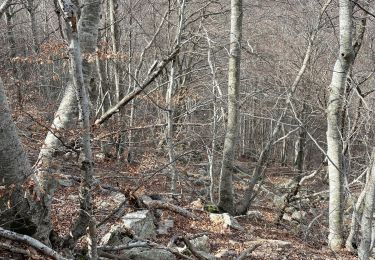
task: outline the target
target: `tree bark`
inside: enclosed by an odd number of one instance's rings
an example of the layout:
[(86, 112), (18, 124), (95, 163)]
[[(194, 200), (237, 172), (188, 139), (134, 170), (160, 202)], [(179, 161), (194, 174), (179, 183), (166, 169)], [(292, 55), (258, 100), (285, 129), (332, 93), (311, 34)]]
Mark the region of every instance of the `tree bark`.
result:
[(12, 0), (5, 0), (0, 6), (0, 19), (1, 17), (6, 10), (9, 6), (11, 4)]
[(231, 0), (231, 18), (229, 63), (228, 80), (228, 108), (227, 129), (224, 142), (223, 155), (220, 178), (219, 197), (219, 201), (218, 206), (220, 209), (229, 213), (234, 213), (234, 205), (232, 175), (233, 163), (238, 132), (238, 118), (239, 110), (238, 99), (240, 84), (240, 70), (242, 27), (242, 19), (243, 15), (242, 4), (242, 0)]
[(361, 241), (358, 250), (359, 259), (364, 260), (368, 260), (370, 256), (372, 249), (370, 245), (372, 241), (373, 217), (374, 210), (375, 184), (375, 149), (372, 154), (372, 160), (371, 167), (370, 171), (365, 190), (364, 205), (361, 223)]
[(0, 78), (0, 148), (0, 186), (9, 186), (18, 184), (22, 184), (26, 179), (32, 172), (26, 153), (24, 151), (21, 143), (18, 136), (16, 126), (14, 125), (3, 86), (2, 80)]
[(335, 64), (331, 83), (329, 87), (330, 91), (327, 112), (327, 145), (328, 167), (330, 192), (329, 203), (329, 234), (328, 238), (330, 248), (335, 251), (339, 250), (343, 244), (342, 223), (343, 219), (343, 173), (343, 160), (342, 151), (343, 147), (341, 137), (341, 114), (343, 103), (343, 97), (345, 89), (347, 75), (353, 58), (352, 41), (352, 5), (350, 0), (339, 0), (339, 7), (340, 42), (340, 48), (339, 55)]
[[(98, 259), (97, 250), (96, 226), (92, 208), (91, 193), (91, 188), (93, 184), (93, 163), (91, 146), (90, 141), (90, 111), (88, 94), (88, 90), (85, 84), (89, 82), (92, 67), (88, 64), (88, 60), (82, 61), (81, 48), (88, 53), (95, 51), (97, 38), (98, 21), (98, 17), (100, 9), (100, 3), (94, 0), (86, 0), (80, 22), (82, 30), (79, 35), (76, 22), (78, 9), (75, 5), (68, 0), (65, 1), (59, 1), (65, 17), (68, 31), (68, 36), (70, 43), (69, 48), (69, 52), (73, 82), (77, 92), (78, 100), (78, 105), (82, 119), (81, 125), (82, 133), (82, 149), (80, 163), (81, 163), (82, 179), (80, 190), (80, 208), (79, 215), (71, 231), (63, 243), (70, 248), (71, 248), (82, 235), (86, 233), (86, 229), (88, 226), (88, 237), (89, 259)], [(82, 38), (82, 46), (79, 39)], [(85, 63), (85, 71), (83, 68)]]

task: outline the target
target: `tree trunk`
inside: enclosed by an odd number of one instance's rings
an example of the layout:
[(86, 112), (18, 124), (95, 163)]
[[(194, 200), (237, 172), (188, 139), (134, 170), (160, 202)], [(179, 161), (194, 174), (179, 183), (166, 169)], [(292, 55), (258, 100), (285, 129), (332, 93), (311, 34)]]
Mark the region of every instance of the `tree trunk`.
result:
[[(17, 128), (13, 122), (11, 113), (8, 105), (1, 78), (0, 79), (0, 148), (0, 186), (5, 187), (9, 193), (5, 192), (0, 199), (0, 225), (14, 230), (23, 234), (33, 235), (42, 242), (48, 244), (50, 239), (39, 235), (44, 233), (44, 228), (40, 220), (44, 213), (42, 202), (38, 201), (39, 194), (37, 184), (33, 185), (31, 181), (29, 184), (29, 190), (25, 191), (22, 185), (26, 182), (33, 172), (26, 154), (23, 148), (17, 133)], [(35, 195), (28, 193), (36, 191)]]
[(373, 227), (372, 224), (374, 209), (375, 185), (375, 149), (372, 154), (372, 163), (365, 189), (364, 205), (361, 223), (361, 242), (358, 251), (359, 259), (364, 260), (368, 260), (372, 250), (371, 246), (372, 238), (372, 231)]
[(330, 92), (327, 111), (327, 156), (329, 157), (328, 164), (330, 198), (329, 199), (329, 234), (328, 238), (330, 248), (335, 251), (339, 250), (343, 244), (342, 224), (343, 190), (343, 165), (341, 131), (341, 114), (343, 103), (343, 96), (345, 89), (347, 75), (353, 58), (352, 43), (352, 5), (350, 0), (339, 0), (339, 7), (340, 41), (340, 49), (339, 56), (334, 66), (331, 84), (329, 88)]
[(23, 149), (23, 148), (18, 136), (16, 127), (13, 122), (1, 79), (0, 80), (0, 148), (0, 186), (9, 186), (18, 184), (22, 184), (30, 175), (32, 173), (30, 165), (26, 154)]
[(81, 125), (82, 133), (82, 151), (80, 157), (82, 176), (82, 180), (80, 190), (80, 208), (79, 215), (71, 231), (63, 243), (70, 248), (71, 248), (82, 235), (86, 233), (86, 229), (88, 226), (88, 237), (89, 259), (97, 259), (97, 243), (95, 218), (93, 217), (91, 195), (91, 190), (93, 183), (93, 163), (91, 146), (90, 141), (90, 110), (88, 94), (88, 90), (86, 86), (90, 80), (91, 74), (91, 65), (89, 65), (88, 60), (82, 60), (81, 48), (85, 54), (90, 54), (94, 52), (96, 48), (98, 29), (100, 6), (100, 2), (93, 0), (89, 0), (85, 1), (80, 20), (80, 30), (78, 36), (78, 30), (76, 22), (78, 9), (71, 1), (66, 0), (66, 2), (60, 1), (60, 5), (64, 13), (70, 43), (69, 48), (69, 52), (73, 82), (77, 92), (78, 100), (78, 105), (82, 119)]
[(0, 6), (0, 19), (1, 17), (6, 10), (9, 6), (11, 4), (12, 0), (5, 0)]
[(238, 113), (239, 115), (238, 99), (240, 83), (240, 66), (241, 50), (242, 28), (242, 19), (243, 15), (242, 4), (242, 0), (231, 0), (231, 19), (230, 42), (230, 49), (228, 79), (228, 114), (227, 129), (224, 143), (222, 164), (220, 178), (219, 200), (218, 207), (223, 210), (229, 213), (234, 213), (234, 205), (232, 175), (233, 163), (238, 132)]
[[(170, 166), (171, 178), (171, 189), (172, 193), (175, 193), (177, 188), (177, 174), (175, 164), (175, 154), (173, 138), (173, 125), (174, 107), (172, 98), (175, 91), (175, 72), (177, 63), (175, 58), (171, 65), (171, 69), (169, 77), (169, 83), (166, 95), (167, 113), (166, 141), (168, 152)], [(179, 0), (179, 23), (177, 28), (176, 37), (175, 43), (179, 46), (181, 41), (181, 36), (183, 29), (185, 18), (185, 14), (186, 0)]]

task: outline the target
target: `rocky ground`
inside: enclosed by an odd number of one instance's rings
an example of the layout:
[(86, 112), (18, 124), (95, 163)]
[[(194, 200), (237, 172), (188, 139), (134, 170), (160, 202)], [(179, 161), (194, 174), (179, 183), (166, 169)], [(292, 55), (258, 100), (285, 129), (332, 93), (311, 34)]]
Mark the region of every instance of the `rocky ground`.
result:
[[(179, 194), (173, 195), (168, 191), (169, 181), (168, 171), (160, 160), (151, 156), (145, 156), (137, 164), (129, 165), (108, 160), (97, 159), (96, 168), (96, 177), (99, 183), (94, 192), (95, 213), (98, 222), (106, 221), (98, 229), (101, 246), (107, 248), (105, 252), (109, 254), (126, 256), (130, 259), (194, 259), (343, 259), (356, 259), (356, 256), (345, 250), (336, 254), (329, 250), (326, 243), (327, 229), (326, 213), (327, 209), (327, 186), (323, 174), (319, 174), (301, 187), (300, 197), (288, 207), (281, 222), (276, 222), (283, 195), (293, 174), (287, 167), (268, 167), (265, 180), (257, 198), (246, 215), (233, 217), (227, 214), (211, 213), (207, 211), (207, 200), (206, 191), (209, 178), (203, 165), (187, 165), (179, 164), (180, 179)], [(69, 177), (75, 172), (73, 163), (61, 172), (57, 194), (53, 208), (53, 218), (55, 227), (61, 236), (67, 233), (75, 216), (78, 205), (78, 179)], [(237, 179), (245, 179), (250, 177), (236, 172)], [(237, 181), (236, 189), (242, 191), (243, 183)], [(191, 251), (186, 244), (186, 240), (190, 241)], [(115, 246), (125, 247), (125, 249), (116, 250)], [(84, 239), (80, 245), (84, 245)]]

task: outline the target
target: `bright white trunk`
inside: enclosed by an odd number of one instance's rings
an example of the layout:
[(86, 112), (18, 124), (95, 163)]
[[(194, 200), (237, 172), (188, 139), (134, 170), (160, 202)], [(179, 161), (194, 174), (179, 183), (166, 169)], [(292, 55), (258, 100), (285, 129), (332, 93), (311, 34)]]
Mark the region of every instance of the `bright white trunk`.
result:
[(329, 208), (329, 233), (328, 240), (330, 248), (335, 251), (339, 250), (342, 246), (343, 242), (342, 226), (343, 204), (343, 161), (342, 152), (343, 148), (341, 132), (342, 110), (347, 75), (351, 64), (353, 54), (352, 49), (352, 3), (348, 0), (339, 0), (340, 46), (339, 56), (334, 66), (332, 80), (329, 88), (330, 92), (327, 110), (327, 147), (329, 182), (330, 189)]

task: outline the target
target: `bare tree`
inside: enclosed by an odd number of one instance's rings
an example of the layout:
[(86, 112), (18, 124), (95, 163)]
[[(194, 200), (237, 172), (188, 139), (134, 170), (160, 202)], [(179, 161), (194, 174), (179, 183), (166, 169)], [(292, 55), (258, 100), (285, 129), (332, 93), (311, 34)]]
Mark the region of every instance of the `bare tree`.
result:
[(240, 85), (241, 46), (242, 32), (242, 19), (243, 15), (242, 4), (242, 0), (231, 0), (231, 19), (230, 42), (229, 60), (228, 83), (228, 113), (227, 130), (224, 143), (222, 164), (220, 178), (220, 190), (218, 207), (227, 212), (234, 213), (234, 205), (232, 177), (233, 165), (238, 132), (238, 119), (239, 109), (238, 96)]
[(340, 46), (339, 54), (333, 70), (332, 80), (329, 88), (330, 92), (327, 110), (327, 147), (329, 182), (330, 189), (329, 206), (329, 234), (328, 238), (331, 249), (335, 251), (339, 250), (342, 246), (343, 242), (342, 226), (343, 216), (343, 185), (344, 171), (343, 167), (341, 129), (342, 111), (344, 94), (348, 72), (353, 59), (352, 38), (352, 3), (348, 0), (339, 0)]

